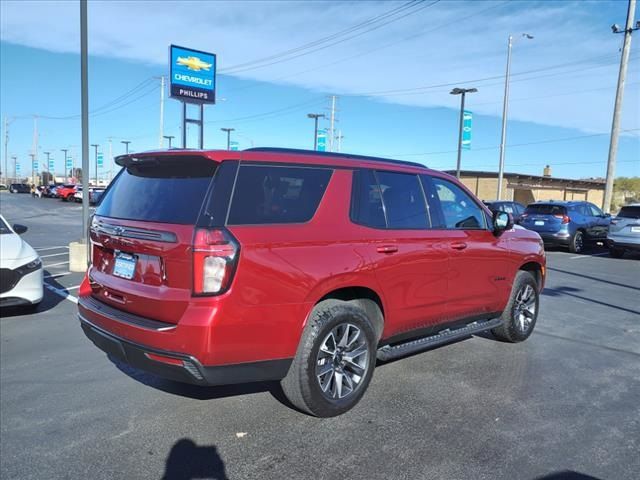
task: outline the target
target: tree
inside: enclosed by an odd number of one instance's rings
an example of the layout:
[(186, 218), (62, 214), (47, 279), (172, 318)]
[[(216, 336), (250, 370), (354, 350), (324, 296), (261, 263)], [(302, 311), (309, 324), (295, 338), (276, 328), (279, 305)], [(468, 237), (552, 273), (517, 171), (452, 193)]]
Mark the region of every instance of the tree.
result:
[(640, 201), (640, 177), (619, 177), (614, 180), (614, 199), (613, 203), (617, 208), (625, 204)]
[(74, 168), (73, 171), (73, 177), (75, 177), (79, 183), (80, 182), (82, 181), (82, 169), (80, 168)]

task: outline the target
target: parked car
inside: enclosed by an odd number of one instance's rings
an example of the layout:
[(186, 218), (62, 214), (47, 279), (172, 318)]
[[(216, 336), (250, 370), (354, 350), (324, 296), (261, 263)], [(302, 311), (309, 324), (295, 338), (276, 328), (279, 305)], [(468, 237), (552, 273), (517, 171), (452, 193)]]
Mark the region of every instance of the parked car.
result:
[(77, 203), (81, 203), (83, 198), (83, 188), (82, 186), (78, 186), (76, 189), (75, 193), (73, 195), (73, 200)]
[(43, 271), (41, 259), (32, 247), (19, 236), (27, 231), (27, 227), (17, 224), (10, 227), (4, 217), (0, 214), (0, 307), (15, 306), (26, 306), (35, 307), (40, 303), (43, 297)]
[(610, 220), (610, 215), (604, 214), (601, 209), (589, 202), (583, 201), (541, 201), (528, 205), (521, 217), (520, 225), (539, 233), (546, 245), (566, 246), (573, 253), (581, 253), (587, 244), (599, 241), (605, 242)]
[(115, 160), (123, 168), (101, 200), (91, 223), (92, 262), (79, 290), (78, 313), (83, 331), (97, 346), (118, 361), (178, 381), (203, 385), (279, 380), (288, 399), (301, 410), (322, 417), (338, 415), (352, 408), (365, 393), (377, 360), (390, 360), (489, 329), (499, 338), (513, 343), (525, 340), (533, 330), (539, 311), (538, 299), (545, 279), (545, 254), (540, 236), (515, 225), (505, 212), (492, 213), (455, 178), (415, 163), (341, 154), (281, 149), (257, 148), (235, 153), (226, 151), (169, 151), (122, 155)]
[(513, 216), (515, 223), (519, 223), (522, 214), (525, 210), (525, 206), (517, 202), (511, 201), (494, 200), (488, 201), (486, 200), (482, 202), (488, 207), (491, 212), (501, 211), (509, 213)]
[[(94, 206), (99, 200), (103, 193), (105, 189), (100, 187), (89, 187), (89, 203)], [(83, 190), (81, 186), (78, 186), (76, 193), (74, 195), (74, 200), (79, 203), (83, 201)]]
[(624, 257), (625, 252), (640, 252), (640, 202), (622, 207), (616, 217), (611, 220), (607, 237), (607, 243), (611, 256), (618, 258)]
[(62, 200), (65, 201), (73, 200), (73, 196), (77, 191), (78, 186), (75, 184), (64, 184), (56, 189), (56, 196)]
[(28, 184), (20, 183), (12, 183), (9, 189), (10, 193), (29, 193), (31, 192), (31, 188)]
[(5, 184), (0, 183), (0, 191), (7, 191), (8, 189), (7, 185)]

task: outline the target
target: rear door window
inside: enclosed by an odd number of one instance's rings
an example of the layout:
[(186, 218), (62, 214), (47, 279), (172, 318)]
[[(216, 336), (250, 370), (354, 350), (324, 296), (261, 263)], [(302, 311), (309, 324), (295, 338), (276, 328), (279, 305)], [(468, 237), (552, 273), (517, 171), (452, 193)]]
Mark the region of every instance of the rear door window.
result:
[(177, 224), (195, 224), (217, 164), (207, 158), (176, 156), (155, 161), (149, 160), (124, 168), (104, 195), (96, 211), (96, 215), (114, 218)]
[(417, 175), (383, 171), (377, 171), (376, 175), (379, 183), (386, 215), (387, 227), (391, 229), (424, 229), (429, 228), (429, 219), (423, 191)]
[(620, 212), (618, 213), (617, 217), (624, 218), (636, 219), (640, 219), (640, 206), (626, 206), (621, 208)]
[(241, 165), (237, 177), (227, 223), (231, 225), (272, 224), (303, 223), (311, 220), (317, 209), (331, 177), (332, 169), (285, 166), (261, 165)]
[(560, 205), (546, 204), (531, 204), (526, 208), (525, 213), (529, 214), (540, 215), (566, 215), (566, 208)]

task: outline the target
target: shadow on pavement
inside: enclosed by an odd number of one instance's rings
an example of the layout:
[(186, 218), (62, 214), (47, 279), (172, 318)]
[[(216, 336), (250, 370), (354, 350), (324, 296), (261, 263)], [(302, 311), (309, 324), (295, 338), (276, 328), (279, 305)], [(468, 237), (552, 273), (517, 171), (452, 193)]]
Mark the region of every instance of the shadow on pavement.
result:
[(165, 470), (162, 480), (179, 480), (206, 479), (226, 480), (228, 478), (225, 469), (225, 465), (215, 446), (197, 446), (193, 440), (184, 438), (176, 442), (173, 446), (167, 458)]
[[(36, 306), (26, 306), (4, 307), (0, 307), (0, 318), (4, 318), (29, 315), (34, 315), (38, 313), (45, 312), (54, 308), (65, 299), (49, 290), (45, 286), (44, 289), (43, 300)], [(63, 290), (66, 288), (53, 279), (50, 278), (45, 282), (56, 288)], [(45, 275), (49, 273), (47, 270), (44, 270)]]
[(557, 268), (547, 267), (547, 270), (557, 272), (582, 278), (586, 278), (595, 281), (613, 285), (636, 290), (640, 291), (640, 287), (636, 287), (629, 285), (624, 284), (603, 279), (580, 273), (576, 273), (565, 270), (559, 269)]
[(564, 471), (554, 472), (550, 474), (536, 478), (536, 480), (601, 480), (595, 477), (588, 475), (573, 471), (568, 471)]
[(578, 292), (583, 290), (571, 287), (560, 287), (558, 288), (545, 288), (542, 293), (542, 296), (560, 297), (564, 295), (576, 298), (589, 302), (626, 312), (640, 315), (640, 311), (627, 308), (579, 295), (571, 292)]

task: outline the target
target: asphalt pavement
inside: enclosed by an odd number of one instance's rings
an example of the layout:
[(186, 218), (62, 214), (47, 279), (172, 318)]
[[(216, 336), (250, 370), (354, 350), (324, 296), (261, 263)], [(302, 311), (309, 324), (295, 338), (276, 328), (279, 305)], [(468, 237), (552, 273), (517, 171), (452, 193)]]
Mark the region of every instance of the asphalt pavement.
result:
[(514, 345), (496, 341), (488, 333), (378, 367), (364, 399), (350, 412), (334, 419), (314, 419), (289, 408), (275, 383), (203, 388), (163, 380), (121, 365), (115, 365), (83, 335), (76, 317), (75, 295), (82, 275), (68, 273), (67, 245), (81, 236), (81, 206), (1, 192), (0, 211), (11, 223), (22, 223), (30, 227), (24, 238), (41, 253), (47, 274), (45, 299), (34, 315), (17, 310), (2, 310), (0, 322), (0, 477), (4, 479), (198, 479), (203, 478), (260, 479), (419, 479), (511, 479), (566, 478), (633, 479), (640, 470), (640, 257), (613, 260), (603, 249), (576, 256), (560, 250), (548, 251), (548, 279), (535, 332), (526, 342)]

